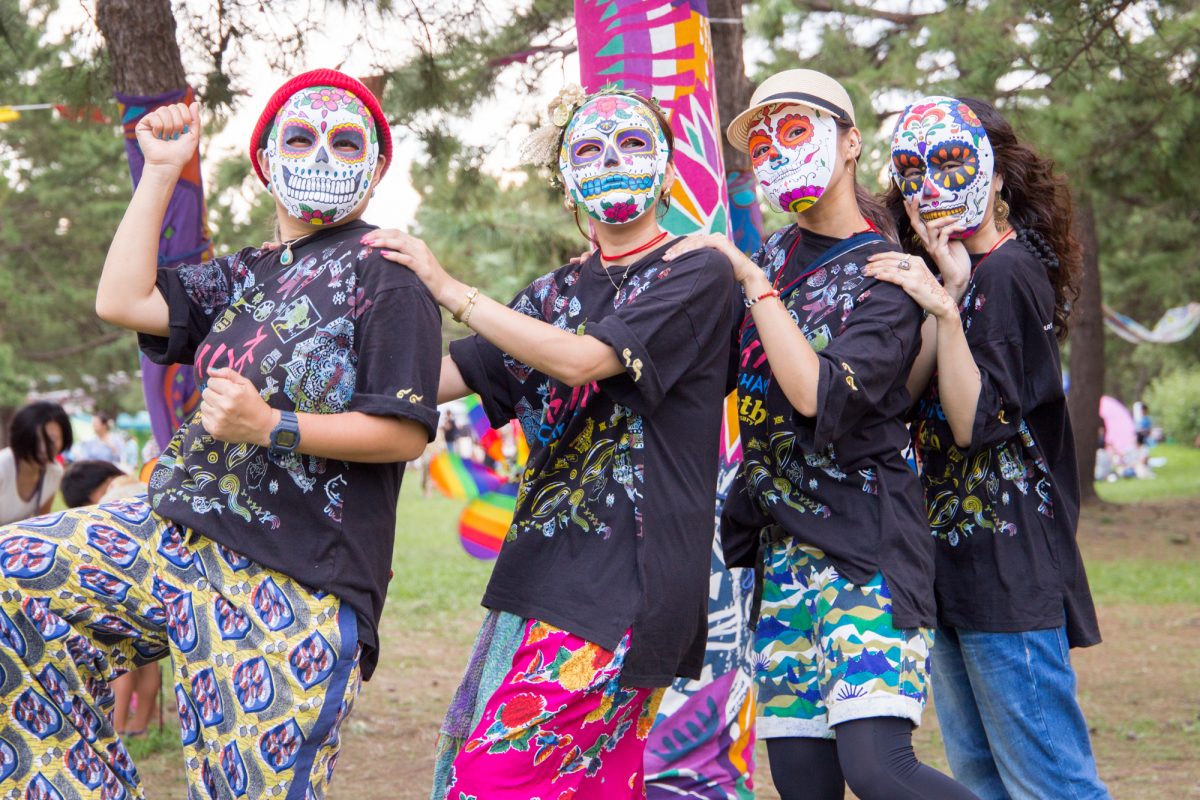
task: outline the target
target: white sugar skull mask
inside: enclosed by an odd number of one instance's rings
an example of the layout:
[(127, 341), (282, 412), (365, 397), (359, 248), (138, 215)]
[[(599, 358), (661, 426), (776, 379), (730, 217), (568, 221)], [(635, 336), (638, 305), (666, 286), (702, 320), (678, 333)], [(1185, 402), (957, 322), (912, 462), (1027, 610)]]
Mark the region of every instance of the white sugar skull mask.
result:
[(942, 96), (929, 96), (908, 107), (902, 114), (892, 139), (890, 169), (893, 180), (906, 200), (919, 197), (919, 211), (924, 222), (951, 216), (958, 217), (963, 230), (951, 235), (955, 238), (965, 238), (975, 233), (984, 222), (993, 180), (995, 162), (993, 150), (982, 123), (968, 106), (956, 99)]
[(794, 104), (773, 104), (764, 107), (752, 118), (749, 129), (749, 153), (755, 175), (769, 204), (778, 212), (803, 212), (818, 201), (831, 181), (837, 156), (837, 127), (834, 117), (827, 112)]
[(377, 132), (370, 112), (354, 93), (344, 89), (317, 86), (304, 89), (293, 95), (280, 109), (266, 143), (271, 189), (290, 215), (313, 225), (333, 224), (351, 213), (369, 192), (377, 166), (379, 151)]
[(570, 197), (591, 217), (603, 223), (622, 224), (637, 218), (654, 206), (664, 182), (670, 155), (668, 143), (656, 116), (645, 104), (634, 98), (618, 95), (601, 95), (586, 102), (576, 110), (565, 132), (559, 154), (559, 169)]

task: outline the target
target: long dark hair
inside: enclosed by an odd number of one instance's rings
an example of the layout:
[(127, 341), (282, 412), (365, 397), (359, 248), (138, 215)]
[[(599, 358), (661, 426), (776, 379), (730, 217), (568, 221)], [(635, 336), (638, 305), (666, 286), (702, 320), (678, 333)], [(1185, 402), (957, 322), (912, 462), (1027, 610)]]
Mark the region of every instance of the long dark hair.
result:
[[(867, 189), (858, 181), (857, 170), (857, 161), (850, 173), (854, 183), (855, 195), (859, 211), (865, 219), (869, 221), (881, 235), (893, 242), (899, 241), (897, 229), (892, 215), (888, 207), (882, 202), (878, 196)], [(849, 121), (838, 118), (835, 121), (838, 131), (838, 140), (854, 127)]]
[[(1054, 171), (1055, 163), (1019, 141), (1010, 123), (989, 103), (973, 98), (961, 98), (962, 102), (976, 114), (986, 131), (995, 155), (995, 170), (1004, 180), (998, 196), (1010, 205), (1009, 221), (1016, 230), (1016, 235), (1043, 263), (1055, 294), (1054, 330), (1060, 340), (1067, 338), (1070, 305), (1079, 295), (1079, 278), (1082, 267), (1081, 249), (1072, 231), (1073, 205), (1066, 179)], [(925, 255), (919, 239), (913, 231), (903, 205), (903, 196), (893, 184), (885, 196), (885, 203), (899, 231), (901, 243), (907, 251)]]
[(69, 450), (73, 444), (73, 435), (69, 417), (60, 405), (46, 401), (37, 401), (24, 406), (16, 412), (10, 424), (10, 446), (17, 461), (31, 461), (44, 466), (52, 460), (53, 445), (45, 429), (48, 422), (58, 422), (62, 432), (62, 452)]

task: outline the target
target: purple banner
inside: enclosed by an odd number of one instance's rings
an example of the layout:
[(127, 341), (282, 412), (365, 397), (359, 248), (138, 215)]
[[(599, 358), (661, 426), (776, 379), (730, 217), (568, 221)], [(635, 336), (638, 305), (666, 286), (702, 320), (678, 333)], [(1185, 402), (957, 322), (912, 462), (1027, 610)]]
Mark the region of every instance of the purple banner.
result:
[[(158, 267), (172, 267), (187, 263), (196, 263), (212, 257), (212, 247), (207, 224), (198, 150), (181, 175), (164, 217), (159, 243)], [(175, 431), (200, 402), (190, 366), (175, 365), (163, 366), (154, 364), (141, 356), (144, 394), (154, 436), (160, 448), (164, 448)], [(177, 102), (192, 103), (195, 91), (187, 87), (156, 96), (144, 97), (115, 94), (120, 107), (126, 150), (133, 186), (137, 186), (144, 167), (144, 160), (135, 135), (136, 126), (145, 115), (159, 107)]]

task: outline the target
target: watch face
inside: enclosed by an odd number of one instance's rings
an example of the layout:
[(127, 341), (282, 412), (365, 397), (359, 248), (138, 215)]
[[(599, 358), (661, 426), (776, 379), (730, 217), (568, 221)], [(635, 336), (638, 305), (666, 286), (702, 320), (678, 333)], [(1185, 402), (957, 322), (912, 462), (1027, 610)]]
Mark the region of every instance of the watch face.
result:
[(296, 432), (289, 430), (281, 430), (276, 433), (274, 445), (281, 448), (290, 449), (295, 447), (298, 442), (298, 436)]

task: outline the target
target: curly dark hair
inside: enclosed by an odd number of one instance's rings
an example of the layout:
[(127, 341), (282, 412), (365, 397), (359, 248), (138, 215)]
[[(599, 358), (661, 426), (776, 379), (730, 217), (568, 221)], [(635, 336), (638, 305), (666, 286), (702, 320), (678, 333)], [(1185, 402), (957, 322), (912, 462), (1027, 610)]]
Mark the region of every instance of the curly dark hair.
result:
[[(1010, 123), (989, 103), (973, 98), (962, 98), (961, 102), (968, 106), (981, 121), (995, 154), (995, 170), (1004, 180), (999, 195), (1010, 206), (1009, 221), (1015, 229), (1017, 236), (1044, 264), (1055, 294), (1054, 329), (1060, 341), (1066, 338), (1071, 304), (1078, 296), (1082, 261), (1081, 248), (1072, 231), (1073, 205), (1066, 178), (1054, 171), (1055, 163), (1019, 141)], [(886, 194), (884, 201), (897, 225), (901, 244), (907, 251), (926, 256), (919, 239), (913, 231), (903, 205), (903, 197), (894, 184)]]

